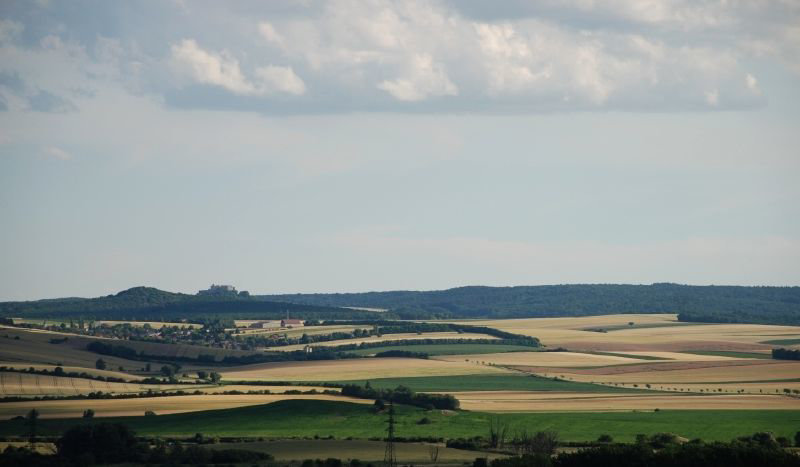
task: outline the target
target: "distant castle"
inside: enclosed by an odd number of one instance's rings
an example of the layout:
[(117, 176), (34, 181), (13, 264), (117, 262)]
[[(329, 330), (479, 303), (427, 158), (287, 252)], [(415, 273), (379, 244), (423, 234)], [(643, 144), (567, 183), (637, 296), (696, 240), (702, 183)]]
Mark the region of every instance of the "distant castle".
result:
[(198, 291), (197, 295), (218, 296), (249, 296), (249, 292), (245, 291), (238, 292), (234, 286), (230, 285), (219, 285), (213, 284), (207, 289)]

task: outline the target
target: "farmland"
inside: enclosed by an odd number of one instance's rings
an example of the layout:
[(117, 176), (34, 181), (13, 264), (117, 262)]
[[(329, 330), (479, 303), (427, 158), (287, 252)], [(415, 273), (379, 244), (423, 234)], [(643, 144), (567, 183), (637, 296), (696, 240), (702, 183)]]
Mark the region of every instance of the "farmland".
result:
[(360, 380), (378, 378), (395, 377), (464, 375), (477, 373), (494, 374), (510, 373), (506, 370), (465, 362), (455, 362), (406, 358), (392, 358), (370, 359), (321, 361), (284, 362), (249, 365), (231, 368), (221, 371), (224, 380), (241, 381), (255, 380), (272, 381), (319, 381), (342, 380)]
[[(406, 436), (466, 437), (484, 434), (489, 417), (498, 417), (511, 427), (552, 428), (566, 440), (589, 441), (605, 431), (626, 442), (639, 433), (669, 431), (688, 437), (723, 440), (760, 430), (791, 434), (800, 419), (800, 362), (770, 359), (768, 340), (792, 338), (800, 329), (788, 326), (678, 323), (672, 314), (478, 321), (462, 323), (541, 338), (546, 348), (488, 342), (492, 335), (462, 332), (435, 332), (392, 334), (315, 342), (308, 359), (242, 365), (221, 364), (222, 356), (248, 356), (248, 352), (194, 345), (125, 341), (123, 345), (148, 355), (156, 366), (203, 354), (217, 356), (217, 362), (188, 361), (169, 384), (140, 384), (145, 363), (104, 355), (111, 365), (109, 370), (93, 369), (98, 354), (86, 350), (86, 344), (98, 338), (11, 328), (0, 331), (0, 356), (8, 367), (53, 371), (58, 362), (65, 371), (128, 380), (122, 383), (11, 371), (0, 374), (2, 395), (26, 397), (45, 396), (62, 397), (98, 392), (138, 397), (122, 399), (44, 400), (0, 403), (0, 418), (19, 417), (35, 407), (42, 415), (42, 429), (57, 432), (75, 423), (86, 409), (92, 409), (98, 419), (123, 422), (147, 436), (192, 436), (201, 425), (205, 435), (263, 437), (276, 440), (252, 445), (269, 453), (269, 448), (290, 460), (301, 442), (285, 438), (332, 436), (360, 440), (350, 446), (369, 458), (374, 447), (367, 440), (385, 428), (385, 417), (371, 412), (372, 401), (321, 392), (339, 390), (321, 384), (355, 384), (385, 390), (404, 386), (417, 393), (452, 394), (460, 403), (459, 411), (426, 411), (418, 407), (398, 406), (398, 432)], [(288, 330), (299, 338), (305, 332), (347, 332), (364, 327), (350, 324), (317, 326)], [(372, 358), (376, 353), (393, 350), (429, 354), (429, 358)], [(347, 351), (353, 354), (326, 357), (321, 349), (363, 343), (371, 346)], [(0, 422), (0, 435), (22, 433), (18, 422)], [(190, 394), (158, 397), (140, 396), (148, 391), (184, 391)], [(344, 441), (330, 441), (320, 452), (342, 453)], [(199, 378), (197, 372), (219, 372), (222, 381), (217, 384)], [(409, 459), (424, 454), (425, 445), (408, 446)], [(305, 343), (274, 348), (286, 351), (307, 349)], [(406, 343), (418, 339), (429, 339), (423, 344)], [(155, 417), (144, 417), (145, 410), (159, 414)], [(314, 388), (318, 394), (301, 394)], [(456, 343), (441, 339), (465, 339)]]
[[(736, 436), (771, 430), (778, 436), (792, 436), (800, 419), (800, 411), (780, 410), (707, 410), (700, 414), (696, 411), (665, 410), (657, 412), (577, 413), (510, 413), (492, 414), (468, 411), (447, 413), (402, 406), (397, 409), (397, 436), (456, 437), (485, 436), (490, 418), (499, 417), (512, 431), (528, 427), (558, 431), (564, 441), (593, 441), (601, 434), (611, 432), (619, 441), (632, 442), (638, 433), (674, 432), (688, 438), (700, 437), (706, 440), (729, 440)], [(349, 437), (367, 439), (381, 433), (385, 426), (385, 416), (373, 414), (368, 405), (333, 401), (294, 401), (290, 400), (264, 405), (170, 415), (111, 418), (105, 420), (124, 422), (144, 436), (193, 436), (201, 426), (204, 434), (216, 436), (239, 436), (279, 438), (329, 436), (341, 439)], [(71, 426), (85, 422), (79, 419), (46, 419), (39, 424), (43, 434), (59, 433)], [(0, 437), (24, 432), (24, 421), (10, 421), (0, 424)], [(422, 417), (430, 418), (431, 424), (418, 424)]]

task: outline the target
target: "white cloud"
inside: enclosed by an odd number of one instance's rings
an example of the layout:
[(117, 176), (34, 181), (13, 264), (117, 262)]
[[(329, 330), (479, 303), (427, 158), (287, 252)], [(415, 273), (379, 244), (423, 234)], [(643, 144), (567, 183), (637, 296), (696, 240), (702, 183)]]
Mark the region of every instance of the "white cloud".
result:
[(297, 95), (305, 93), (305, 83), (294, 73), (291, 67), (283, 67), (270, 65), (256, 69), (255, 74), (258, 80), (252, 81), (245, 76), (240, 67), (238, 60), (226, 51), (215, 53), (207, 51), (198, 46), (197, 41), (190, 39), (184, 39), (179, 43), (172, 46), (172, 57), (176, 64), (185, 70), (196, 82), (219, 86), (239, 95), (264, 95), (279, 92)]
[(259, 24), (258, 30), (261, 36), (270, 43), (280, 46), (284, 46), (284, 41), (283, 37), (279, 34), (271, 24), (267, 22), (263, 22)]
[(419, 101), (430, 97), (449, 96), (454, 96), (458, 94), (458, 88), (448, 77), (442, 65), (434, 62), (430, 55), (416, 55), (411, 59), (406, 73), (398, 79), (381, 81), (376, 87), (389, 93), (396, 99), (402, 101)]
[(264, 89), (273, 89), (282, 92), (295, 95), (300, 95), (304, 94), (306, 90), (305, 83), (294, 72), (291, 67), (271, 66), (257, 68), (255, 74), (259, 78), (260, 82), (264, 84)]
[(49, 156), (57, 159), (66, 161), (72, 159), (72, 155), (60, 148), (55, 146), (49, 146), (44, 148), (44, 153)]

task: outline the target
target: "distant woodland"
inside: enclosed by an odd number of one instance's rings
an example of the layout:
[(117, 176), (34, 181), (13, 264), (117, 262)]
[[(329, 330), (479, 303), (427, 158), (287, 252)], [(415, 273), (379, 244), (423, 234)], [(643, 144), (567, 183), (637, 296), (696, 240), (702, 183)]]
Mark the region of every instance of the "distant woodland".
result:
[[(666, 283), (647, 285), (571, 285), (496, 287), (471, 286), (439, 291), (404, 291), (328, 294), (301, 294), (258, 296), (240, 295), (227, 297), (192, 295), (167, 292), (153, 288), (137, 287), (110, 296), (95, 298), (72, 298), (0, 303), (0, 316), (31, 318), (68, 318), (172, 321), (182, 319), (197, 321), (212, 319), (284, 318), (288, 312), (292, 318), (307, 319), (364, 320), (389, 319), (515, 318), (595, 315), (618, 313), (677, 313), (682, 322), (704, 322), (800, 324), (800, 287), (690, 286)], [(356, 310), (344, 307), (377, 308), (386, 312)]]
[(681, 321), (706, 322), (735, 322), (800, 324), (800, 287), (689, 286), (667, 283), (648, 285), (570, 285), (495, 287), (474, 286), (427, 292), (404, 291), (330, 294), (303, 294), (262, 296), (269, 300), (321, 306), (351, 306), (389, 309), (400, 319), (463, 318), (514, 318), (592, 315), (620, 313), (679, 313)]

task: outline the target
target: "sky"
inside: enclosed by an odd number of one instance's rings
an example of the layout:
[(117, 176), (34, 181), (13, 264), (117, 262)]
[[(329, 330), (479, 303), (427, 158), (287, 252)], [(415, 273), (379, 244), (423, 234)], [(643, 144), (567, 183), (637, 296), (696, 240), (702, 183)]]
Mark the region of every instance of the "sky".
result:
[(676, 282), (689, 284), (800, 285), (800, 2), (793, 0), (584, 0), (300, 1), (6, 1), (0, 2), (0, 300), (107, 295), (139, 284), (190, 293), (219, 282), (260, 294), (446, 288), (467, 285)]

